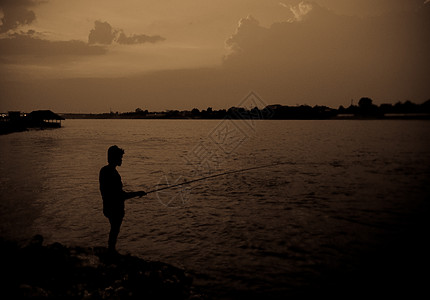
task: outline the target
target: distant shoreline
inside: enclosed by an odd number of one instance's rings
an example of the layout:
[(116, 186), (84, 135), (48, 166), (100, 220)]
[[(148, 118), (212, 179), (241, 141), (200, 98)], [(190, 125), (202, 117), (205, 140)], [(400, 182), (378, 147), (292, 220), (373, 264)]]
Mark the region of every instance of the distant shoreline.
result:
[(340, 106), (336, 109), (325, 106), (316, 105), (314, 106), (305, 105), (289, 106), (278, 104), (268, 105), (261, 109), (253, 104), (248, 107), (231, 107), (227, 109), (214, 110), (211, 106), (204, 110), (200, 110), (196, 108), (189, 110), (169, 110), (153, 112), (139, 108), (132, 112), (86, 113), (62, 113), (61, 116), (67, 119), (219, 119), (248, 119), (257, 120), (261, 119), (265, 120), (269, 119), (276, 120), (346, 120), (391, 119), (430, 119), (430, 99), (421, 104), (412, 103), (411, 101), (399, 102), (393, 105), (389, 104), (374, 105), (372, 99), (364, 97), (360, 99), (357, 106), (352, 104), (347, 108)]
[(198, 116), (194, 117), (188, 116), (167, 116), (163, 115), (157, 116), (123, 116), (119, 115), (97, 114), (64, 113), (60, 113), (60, 115), (66, 119), (139, 119), (152, 120), (156, 119), (187, 120), (215, 120), (230, 119), (237, 120), (241, 119), (266, 120), (430, 120), (430, 114), (425, 113), (423, 114), (392, 114), (381, 116), (366, 116), (344, 115), (338, 115), (331, 117), (323, 118), (313, 117), (291, 117), (279, 118), (275, 117), (265, 118), (245, 118), (247, 117), (239, 118), (240, 117), (232, 118), (230, 116), (218, 117), (202, 117)]
[(148, 120), (159, 119), (186, 120), (222, 120), (226, 119), (237, 120), (356, 120), (430, 120), (430, 99), (421, 104), (416, 104), (409, 101), (388, 104), (374, 105), (371, 98), (362, 97), (356, 106), (352, 104), (346, 108), (340, 105), (338, 109), (317, 105), (313, 106), (305, 105), (289, 106), (278, 104), (268, 105), (261, 109), (253, 103), (247, 107), (231, 107), (227, 109), (215, 110), (211, 107), (201, 110), (194, 108), (190, 110), (169, 110), (152, 112), (138, 108), (131, 112), (87, 113), (60, 113), (56, 114), (49, 110), (34, 111), (28, 114), (17, 111), (12, 111), (0, 114), (0, 135), (26, 130), (30, 128), (61, 128), (61, 119), (144, 119)]

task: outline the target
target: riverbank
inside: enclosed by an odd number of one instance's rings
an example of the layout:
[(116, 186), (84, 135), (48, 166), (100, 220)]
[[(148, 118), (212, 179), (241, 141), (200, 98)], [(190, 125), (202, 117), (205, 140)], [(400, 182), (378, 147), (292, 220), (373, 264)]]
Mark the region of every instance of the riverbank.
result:
[(151, 262), (131, 255), (109, 254), (106, 248), (102, 247), (87, 248), (81, 247), (67, 247), (59, 243), (48, 245), (43, 245), (43, 237), (39, 235), (34, 237), (28, 245), (21, 246), (14, 242), (0, 238), (0, 255), (2, 279), (1, 284), (1, 290), (3, 295), (12, 295), (17, 299), (41, 298), (96, 299), (203, 299), (204, 297), (195, 292), (192, 285), (192, 277), (182, 270), (173, 266), (159, 262)]
[(273, 116), (266, 118), (258, 116), (253, 118), (253, 116), (246, 115), (242, 116), (228, 115), (206, 116), (175, 115), (170, 115), (162, 113), (147, 115), (123, 114), (82, 114), (66, 113), (60, 115), (66, 119), (132, 119), (155, 120), (159, 119), (164, 120), (222, 120), (226, 119), (239, 120), (430, 120), (430, 114), (426, 113), (418, 114), (389, 114), (378, 116), (368, 116), (349, 114), (339, 114), (317, 117), (319, 116), (311, 115), (308, 116), (304, 115)]

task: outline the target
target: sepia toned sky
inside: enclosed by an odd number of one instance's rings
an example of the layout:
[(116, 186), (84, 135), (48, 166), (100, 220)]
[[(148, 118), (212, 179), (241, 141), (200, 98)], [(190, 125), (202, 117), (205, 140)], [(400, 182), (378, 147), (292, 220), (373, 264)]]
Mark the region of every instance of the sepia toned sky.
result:
[(11, 110), (31, 111), (37, 109), (50, 109), (57, 112), (85, 112), (132, 111), (138, 108), (151, 110), (225, 108), (238, 105), (251, 90), (257, 93), (265, 104), (342, 106), (349, 106), (352, 100), (356, 104), (361, 97), (370, 97), (377, 104), (409, 100), (420, 104), (430, 98), (430, 0), (315, 0), (311, 2), (288, 0), (167, 0), (163, 1), (149, 0), (0, 0), (0, 112)]

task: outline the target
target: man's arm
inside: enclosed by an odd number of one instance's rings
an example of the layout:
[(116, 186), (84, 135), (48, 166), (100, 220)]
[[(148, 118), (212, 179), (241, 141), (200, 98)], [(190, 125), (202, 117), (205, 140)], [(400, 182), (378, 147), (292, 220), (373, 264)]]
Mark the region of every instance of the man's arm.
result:
[(141, 197), (146, 195), (147, 193), (143, 191), (138, 191), (136, 192), (124, 192), (124, 200), (125, 200), (136, 197)]

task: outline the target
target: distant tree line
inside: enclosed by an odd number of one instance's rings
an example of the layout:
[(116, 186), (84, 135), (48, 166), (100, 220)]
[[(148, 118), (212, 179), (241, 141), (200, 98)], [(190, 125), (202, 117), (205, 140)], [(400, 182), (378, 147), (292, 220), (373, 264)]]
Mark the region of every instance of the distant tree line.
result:
[(398, 102), (395, 104), (382, 104), (378, 106), (373, 104), (372, 99), (365, 97), (360, 99), (357, 106), (352, 105), (347, 108), (340, 106), (337, 111), (337, 114), (352, 114), (356, 116), (373, 116), (380, 117), (389, 114), (430, 114), (430, 99), (425, 102), (421, 104), (416, 104), (408, 100), (404, 102)]
[(201, 110), (194, 108), (191, 110), (169, 110), (158, 112), (152, 112), (138, 108), (132, 112), (127, 112), (123, 113), (113, 112), (101, 114), (62, 114), (67, 118), (110, 118), (149, 119), (153, 118), (162, 119), (221, 119), (225, 118), (238, 119), (327, 119), (353, 117), (358, 118), (383, 118), (400, 116), (407, 117), (419, 117), (421, 115), (428, 119), (430, 115), (430, 99), (421, 104), (415, 104), (410, 101), (398, 102), (395, 104), (382, 104), (378, 106), (373, 103), (372, 98), (364, 97), (359, 100), (358, 105), (351, 104), (348, 108), (341, 106), (335, 109), (325, 106), (321, 106), (317, 105), (312, 107), (308, 105), (290, 106), (275, 104), (277, 105), (269, 105), (264, 108), (260, 109), (256, 107), (250, 109), (241, 107), (232, 107), (228, 109), (215, 110), (211, 107)]

